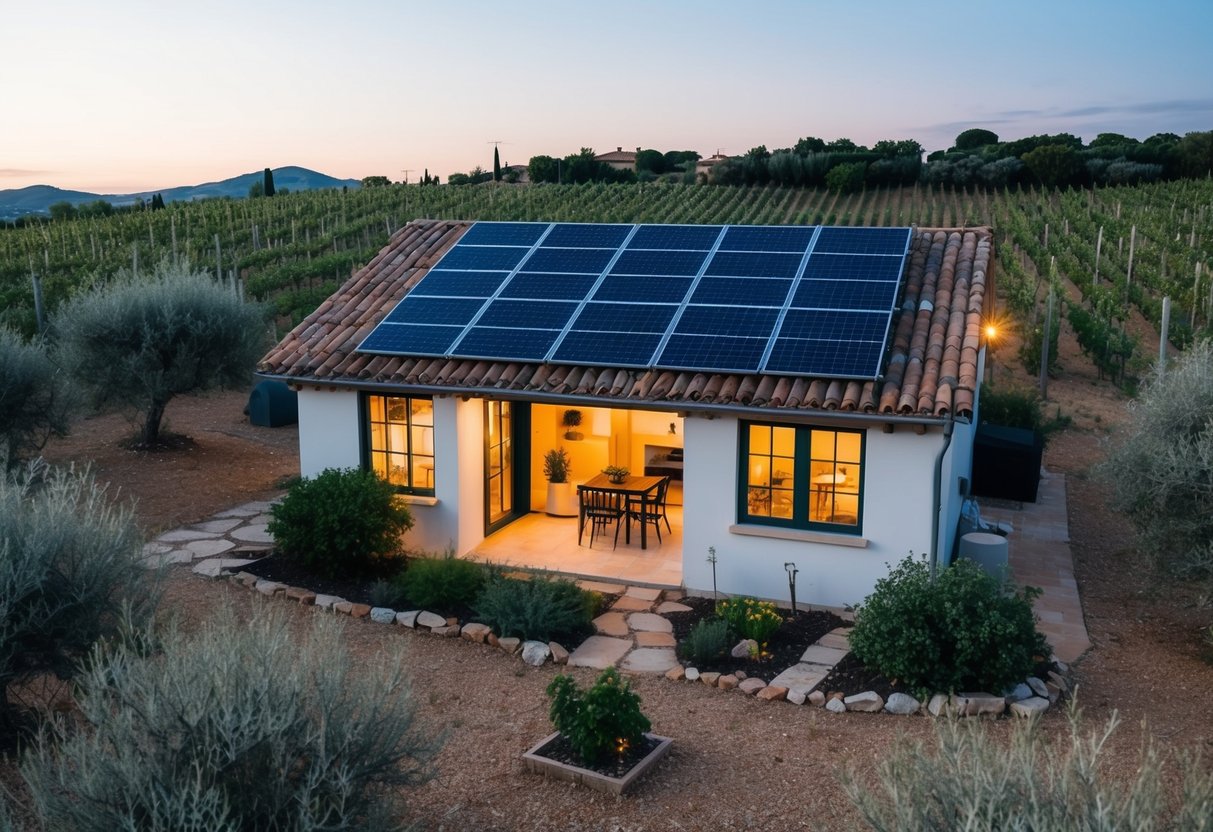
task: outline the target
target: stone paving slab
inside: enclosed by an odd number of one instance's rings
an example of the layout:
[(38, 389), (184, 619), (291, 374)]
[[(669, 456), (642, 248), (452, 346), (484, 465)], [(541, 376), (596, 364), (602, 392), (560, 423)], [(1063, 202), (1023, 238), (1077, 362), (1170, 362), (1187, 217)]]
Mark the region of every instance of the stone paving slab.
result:
[(628, 625), (632, 630), (652, 632), (672, 632), (672, 624), (668, 619), (656, 614), (639, 612), (630, 614), (627, 618)]
[(621, 584), (611, 583), (589, 580), (581, 580), (576, 583), (582, 589), (592, 592), (598, 592), (605, 595), (618, 595), (624, 593), (627, 587)]
[(625, 592), (625, 596), (651, 602), (655, 602), (660, 599), (662, 590), (658, 588), (647, 587), (629, 586)]
[(821, 645), (820, 642), (807, 648), (801, 658), (801, 662), (833, 667), (847, 654), (848, 650)]
[(185, 542), (208, 539), (214, 539), (222, 536), (217, 532), (213, 532), (199, 531), (187, 529), (176, 529), (164, 533), (156, 538), (156, 542), (172, 543)]
[(623, 613), (619, 612), (607, 612), (593, 619), (593, 624), (596, 632), (604, 635), (616, 637), (625, 637), (630, 633), (627, 621)]
[(826, 677), (830, 668), (814, 664), (800, 663), (785, 670), (773, 679), (770, 684), (787, 688), (787, 690), (807, 694)]
[(664, 673), (679, 664), (673, 648), (638, 647), (627, 653), (620, 664), (622, 670), (633, 672), (654, 673)]
[(664, 615), (669, 613), (690, 612), (692, 608), (684, 604), (673, 601), (664, 601), (656, 607), (656, 613)]
[(619, 598), (612, 604), (611, 609), (616, 611), (647, 612), (652, 609), (653, 602), (630, 596), (626, 594)]
[(244, 522), (240, 517), (231, 517), (229, 518), (218, 518), (194, 524), (190, 527), (196, 530), (208, 532), (223, 533), (230, 531)]
[(228, 533), (232, 539), (240, 541), (256, 543), (272, 543), (274, 538), (268, 533), (267, 526), (263, 524), (257, 524), (236, 529)]
[(831, 648), (849, 651), (849, 639), (846, 635), (841, 635), (831, 632), (821, 637), (817, 642), (818, 645)]
[(217, 577), (225, 570), (237, 569), (255, 561), (251, 559), (231, 558), (213, 558), (200, 561), (194, 564), (191, 571), (207, 577)]
[(576, 667), (587, 667), (601, 670), (615, 665), (633, 646), (632, 640), (599, 636), (590, 636), (569, 656), (568, 665)]
[(221, 539), (187, 541), (183, 549), (190, 551), (194, 557), (203, 558), (216, 556), (235, 548), (235, 543), (229, 540)]
[(646, 648), (665, 647), (672, 648), (676, 647), (676, 640), (672, 633), (639, 631), (634, 634), (636, 644), (638, 648)]

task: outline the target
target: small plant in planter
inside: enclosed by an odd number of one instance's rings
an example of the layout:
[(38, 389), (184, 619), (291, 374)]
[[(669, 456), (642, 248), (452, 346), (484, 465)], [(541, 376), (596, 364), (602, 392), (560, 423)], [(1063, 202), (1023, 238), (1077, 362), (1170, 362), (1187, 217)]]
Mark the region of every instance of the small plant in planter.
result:
[(613, 668), (607, 668), (587, 691), (580, 691), (571, 676), (556, 676), (546, 690), (552, 701), (550, 716), (557, 730), (523, 756), (530, 770), (578, 782), (600, 791), (621, 794), (668, 752), (672, 740), (647, 733), (652, 724), (641, 711), (639, 697)]
[(727, 622), (730, 630), (736, 637), (753, 641), (758, 644), (759, 654), (756, 658), (761, 658), (772, 636), (776, 633), (783, 622), (774, 603), (761, 601), (748, 597), (720, 600), (716, 605), (716, 613)]
[(578, 514), (578, 502), (569, 478), (571, 473), (571, 462), (568, 452), (562, 448), (548, 450), (544, 456), (543, 472), (548, 481), (547, 500), (544, 511), (551, 516), (574, 516)]
[(601, 470), (605, 474), (612, 483), (620, 484), (625, 482), (630, 473), (629, 469), (618, 466), (609, 466)]
[(573, 409), (569, 409), (564, 412), (562, 419), (562, 424), (566, 429), (565, 438), (571, 440), (582, 440), (583, 434), (576, 429), (582, 423), (582, 415), (580, 410)]

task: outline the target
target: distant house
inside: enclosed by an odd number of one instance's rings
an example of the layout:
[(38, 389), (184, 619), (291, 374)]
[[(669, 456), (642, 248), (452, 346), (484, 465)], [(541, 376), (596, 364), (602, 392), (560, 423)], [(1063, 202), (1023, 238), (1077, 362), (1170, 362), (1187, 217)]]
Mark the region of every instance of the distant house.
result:
[(732, 157), (718, 153), (716, 153), (709, 157), (700, 159), (696, 162), (695, 173), (696, 182), (705, 182), (710, 179), (712, 170), (715, 166)]
[(510, 179), (510, 174), (514, 174), (514, 184), (530, 184), (528, 165), (522, 164), (508, 165), (503, 167), (503, 178)]
[(637, 155), (641, 148), (637, 147), (635, 151), (624, 151), (621, 147), (617, 147), (616, 151), (599, 154), (594, 157), (595, 161), (604, 163), (617, 170), (636, 170), (636, 163)]
[[(949, 562), (969, 478), (983, 364), (982, 317), (992, 306), (993, 237), (988, 228), (903, 229), (838, 229), (807, 227), (556, 225), (418, 220), (395, 232), (386, 247), (274, 347), (257, 366), (259, 375), (285, 381), (298, 391), (300, 467), (306, 477), (331, 467), (371, 467), (395, 483), (417, 519), (408, 545), (578, 575), (787, 600), (789, 569), (797, 569), (800, 602), (837, 607), (862, 601), (887, 568), (910, 551)], [(627, 468), (635, 477), (667, 477), (667, 525), (624, 519), (590, 542), (575, 518), (545, 516), (544, 453), (562, 446), (572, 459), (572, 481), (583, 484), (609, 465)], [(813, 372), (795, 372), (775, 359), (789, 354), (818, 359)], [(801, 253), (783, 251), (787, 236), (799, 236)]]

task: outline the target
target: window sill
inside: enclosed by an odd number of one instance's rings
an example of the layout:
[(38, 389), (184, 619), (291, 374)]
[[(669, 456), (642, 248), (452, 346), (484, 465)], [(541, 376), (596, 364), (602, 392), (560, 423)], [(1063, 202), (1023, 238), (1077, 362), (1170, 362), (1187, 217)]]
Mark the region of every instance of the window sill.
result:
[(738, 535), (751, 536), (842, 546), (854, 548), (868, 548), (868, 539), (861, 537), (798, 529), (793, 529), (753, 524), (733, 524), (728, 529), (729, 533)]
[(436, 497), (431, 496), (407, 494), (397, 494), (396, 499), (404, 503), (417, 505), (434, 506), (438, 505), (439, 501)]

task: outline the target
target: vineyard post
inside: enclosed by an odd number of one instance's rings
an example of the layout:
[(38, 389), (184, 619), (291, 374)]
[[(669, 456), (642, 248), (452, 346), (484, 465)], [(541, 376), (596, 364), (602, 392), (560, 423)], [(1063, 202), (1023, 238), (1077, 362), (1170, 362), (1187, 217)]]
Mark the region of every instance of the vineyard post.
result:
[(1039, 379), (1039, 386), (1042, 400), (1047, 401), (1048, 370), (1052, 323), (1054, 307), (1054, 292), (1051, 285), (1047, 298), (1047, 302), (1043, 333)]
[(1098, 285), (1099, 277), (1099, 266), (1102, 246), (1103, 234), (1103, 226), (1101, 225), (1098, 232), (1095, 257), (1095, 264), (1093, 281), (1093, 285)]
[(1131, 226), (1131, 233), (1128, 260), (1126, 283), (1126, 288), (1131, 284), (1133, 269), (1134, 254), (1135, 248), (1136, 225)]
[(177, 240), (176, 232), (175, 215), (170, 217), (171, 246), (172, 250), (172, 259), (175, 265), (178, 261)]
[(35, 314), (37, 331), (40, 335), (44, 331), (43, 308), (43, 303), (40, 279), (37, 275), (31, 271), (31, 277), (33, 288), (33, 294), (35, 309)]
[(138, 252), (138, 243), (134, 242), (132, 245), (132, 274), (137, 277), (139, 272), (138, 263), (139, 263)]
[(1189, 325), (1194, 331), (1196, 327), (1197, 311), (1199, 304), (1199, 294), (1201, 271), (1201, 262), (1195, 263), (1195, 273), (1193, 291), (1193, 298), (1190, 313)]
[(216, 263), (216, 276), (217, 282), (222, 283), (223, 281), (223, 276), (220, 239), (218, 232), (214, 236)]
[(1158, 370), (1160, 375), (1165, 374), (1167, 357), (1166, 344), (1167, 344), (1171, 310), (1170, 296), (1164, 296), (1162, 303), (1162, 312), (1160, 333), (1159, 348)]

